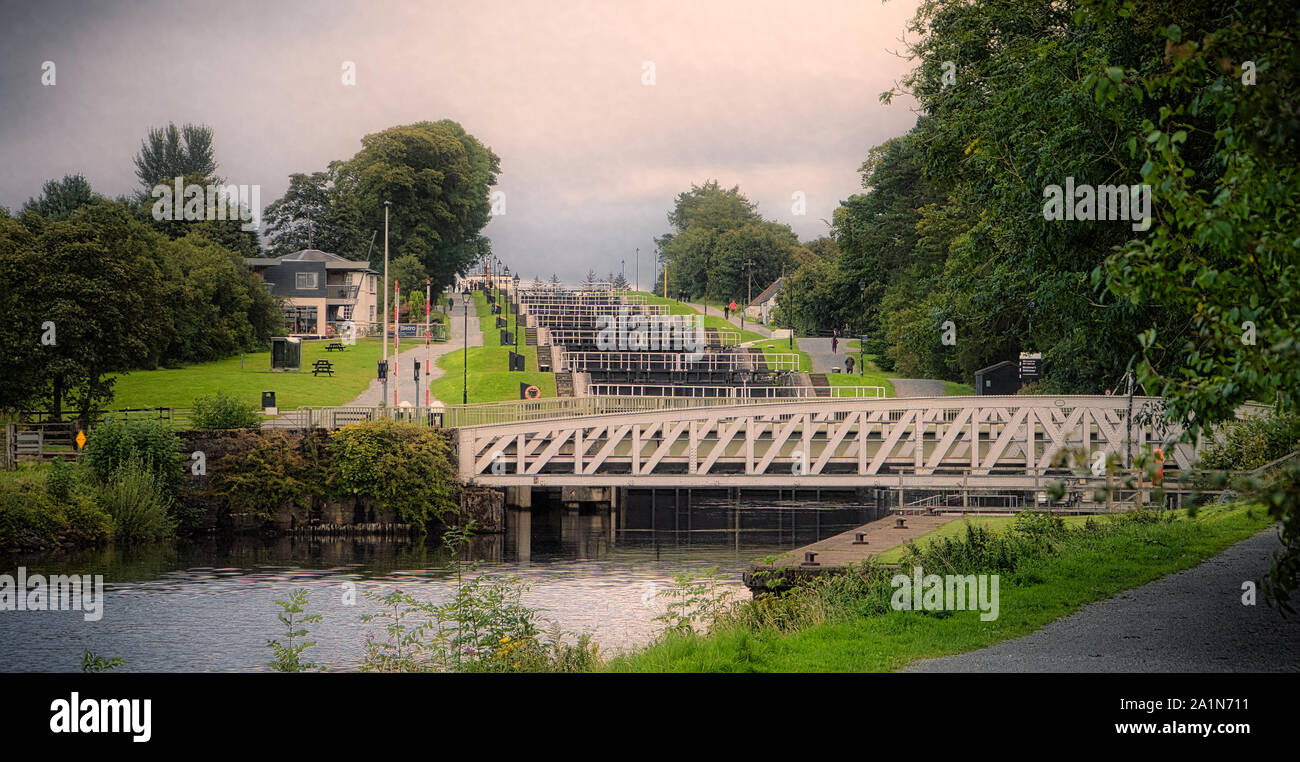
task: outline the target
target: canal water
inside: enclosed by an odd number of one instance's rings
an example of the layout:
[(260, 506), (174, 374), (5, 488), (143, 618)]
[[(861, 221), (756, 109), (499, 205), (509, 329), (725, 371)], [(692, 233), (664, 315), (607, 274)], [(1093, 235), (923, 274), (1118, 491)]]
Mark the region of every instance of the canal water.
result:
[[(246, 537), (126, 548), (105, 548), (55, 555), (0, 556), (0, 573), (16, 576), (20, 565), (29, 574), (103, 574), (104, 583), (103, 617), (87, 622), (81, 611), (0, 611), (0, 671), (79, 671), (83, 651), (124, 659), (121, 671), (175, 672), (266, 671), (271, 657), (266, 640), (283, 636), (275, 602), (297, 587), (309, 593), (308, 613), (323, 615), (323, 621), (310, 626), (310, 639), (318, 643), (303, 656), (332, 670), (355, 670), (368, 634), (383, 640), (382, 624), (362, 622), (362, 616), (379, 609), (365, 594), (400, 589), (422, 600), (446, 600), (456, 585), (448, 553), (434, 537), (425, 542), (294, 538), (259, 539)], [(691, 504), (668, 491), (667, 497), (633, 494), (621, 510), (591, 514), (560, 510), (510, 511), (505, 534), (476, 536), (462, 558), (479, 563), (475, 574), (516, 575), (529, 587), (523, 602), (568, 633), (591, 633), (604, 654), (649, 644), (657, 632), (666, 601), (659, 594), (679, 574), (700, 575), (716, 565), (723, 586), (737, 596), (748, 596), (740, 575), (750, 563), (858, 526), (879, 515), (868, 505), (768, 501), (750, 505), (700, 499)], [(355, 604), (345, 604), (347, 582), (355, 586)]]

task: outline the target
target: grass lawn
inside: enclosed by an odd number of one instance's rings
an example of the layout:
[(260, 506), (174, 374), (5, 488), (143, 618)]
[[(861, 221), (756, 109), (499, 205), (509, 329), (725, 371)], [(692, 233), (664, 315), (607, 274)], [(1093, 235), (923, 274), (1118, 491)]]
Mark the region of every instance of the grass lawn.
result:
[[(753, 331), (740, 329), (737, 325), (723, 319), (720, 307), (716, 313), (710, 313), (704, 316), (704, 324), (706, 329), (730, 330), (739, 334), (740, 343), (764, 340), (763, 336)], [(638, 293), (646, 297), (646, 303), (653, 305), (668, 305), (670, 315), (688, 315), (701, 314), (698, 310), (686, 304), (673, 299), (668, 299), (644, 292), (632, 292)]]
[[(946, 396), (967, 396), (974, 395), (974, 387), (969, 384), (943, 380)], [(866, 354), (867, 375), (875, 374), (887, 378), (903, 378), (901, 373), (881, 371), (875, 361), (877, 356), (873, 354)], [(861, 339), (847, 339), (845, 343), (846, 352), (859, 353), (861, 348)], [(890, 389), (889, 396), (893, 396), (892, 383), (888, 388)], [(870, 385), (881, 385), (874, 383)]]
[[(275, 391), (280, 409), (292, 409), (302, 406), (329, 406), (345, 404), (362, 392), (375, 377), (382, 349), (379, 337), (358, 339), (356, 344), (341, 352), (326, 352), (325, 346), (335, 340), (303, 341), (301, 371), (270, 371), (270, 352), (248, 353), (243, 356), (243, 370), (240, 356), (180, 368), (137, 371), (117, 376), (114, 400), (108, 407), (115, 409), (153, 407), (191, 408), (196, 397), (224, 391), (260, 408), (262, 390)], [(328, 359), (334, 364), (334, 375), (312, 376), (311, 369), (316, 359)]]
[[(987, 516), (970, 515), (953, 521), (915, 539), (918, 545), (923, 546), (937, 539), (948, 537), (956, 538), (964, 533), (966, 524), (984, 527), (996, 532), (1005, 530), (1015, 521), (1015, 516)], [(903, 544), (877, 555), (876, 560), (882, 563), (898, 563), (903, 558), (907, 545)], [(1082, 526), (1090, 517), (1086, 515), (1071, 515), (1061, 517), (1067, 526), (1073, 527)], [(1100, 519), (1092, 517), (1095, 521)]]
[[(469, 403), (516, 400), (520, 399), (520, 382), (538, 386), (543, 398), (556, 397), (555, 374), (537, 371), (536, 347), (526, 345), (521, 334), (517, 352), (525, 357), (526, 372), (509, 372), (508, 355), (515, 347), (500, 345), (500, 329), (496, 328), (496, 315), (491, 314), (484, 292), (476, 290), (473, 294), (485, 346), (469, 348)], [(463, 397), (465, 361), (466, 351), (462, 349), (444, 355), (436, 363), (446, 372), (432, 383), (431, 389), (432, 395), (447, 405), (461, 404)], [(509, 330), (514, 333), (514, 316), (508, 312), (508, 305), (502, 314), (509, 322)]]
[(1184, 510), (1175, 512), (1176, 521), (1146, 524), (1095, 518), (1101, 528), (1072, 530), (1060, 543), (1057, 554), (1031, 558), (1013, 573), (1001, 575), (998, 620), (981, 622), (978, 611), (958, 611), (942, 617), (894, 609), (844, 616), (790, 632), (733, 628), (702, 636), (669, 638), (646, 649), (616, 659), (605, 666), (612, 671), (651, 672), (875, 672), (896, 670), (915, 660), (965, 652), (1027, 634), (1085, 605), (1189, 567), (1270, 526), (1265, 509), (1239, 505), (1202, 508), (1197, 518), (1189, 518)]

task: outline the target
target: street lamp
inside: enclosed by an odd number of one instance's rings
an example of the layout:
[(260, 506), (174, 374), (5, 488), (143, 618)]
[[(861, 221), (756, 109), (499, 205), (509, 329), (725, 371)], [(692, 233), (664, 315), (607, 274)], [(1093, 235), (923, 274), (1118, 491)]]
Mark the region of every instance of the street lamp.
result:
[[(388, 364), (388, 345), (387, 341), (388, 325), (388, 287), (389, 244), (388, 237), (390, 201), (384, 201), (385, 217), (384, 230), (385, 234), (384, 245), (384, 275), (383, 294), (384, 298), (382, 342), (383, 346), (383, 363), (386, 368)], [(385, 406), (388, 386), (386, 373), (382, 381), (380, 403), (381, 408)]]
[(463, 296), (464, 320), (464, 335), (463, 390), (463, 404), (468, 404), (468, 306), (470, 302), (470, 295), (466, 292)]
[[(864, 375), (865, 357), (865, 345), (868, 337), (864, 334), (859, 336), (860, 346), (860, 351), (859, 372), (860, 376)], [(858, 285), (860, 294), (864, 294), (866, 285), (865, 280), (859, 280)]]

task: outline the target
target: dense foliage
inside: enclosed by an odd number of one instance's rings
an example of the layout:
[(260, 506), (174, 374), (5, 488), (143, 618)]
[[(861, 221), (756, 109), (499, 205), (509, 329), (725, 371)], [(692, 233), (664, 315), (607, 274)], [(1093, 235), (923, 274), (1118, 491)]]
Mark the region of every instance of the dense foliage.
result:
[(400, 520), (423, 531), (430, 522), (458, 509), (459, 486), (451, 463), (448, 436), (442, 431), (384, 419), (340, 429), (331, 436), (328, 446), (330, 456), (329, 479), (331, 489), (337, 494), (374, 496), (383, 505), (396, 510)]
[(236, 396), (219, 391), (214, 394), (195, 398), (191, 414), (192, 425), (197, 429), (227, 429), (250, 428), (259, 426), (261, 421), (258, 408), (254, 405), (243, 402)]
[[(724, 189), (714, 180), (677, 195), (673, 210), (668, 216), (672, 229), (656, 240), (662, 265), (666, 266), (669, 296), (685, 292), (692, 299), (745, 303), (751, 294), (755, 297), (782, 274), (784, 268), (796, 266), (799, 260), (813, 256), (801, 247), (797, 237), (789, 226), (765, 220), (756, 212), (755, 207), (736, 187)], [(663, 283), (661, 270), (658, 285)]]
[[(361, 150), (349, 160), (332, 162), (325, 172), (292, 175), (285, 195), (267, 207), (265, 216), (271, 252), (278, 255), (293, 252), (308, 245), (354, 259), (370, 258), (382, 270), (383, 245), (369, 245), (384, 229), (385, 202), (391, 202), (388, 221), (390, 261), (410, 255), (432, 280), (434, 292), (440, 292), (489, 250), (489, 242), (479, 234), (491, 217), (489, 193), (500, 170), (500, 158), (456, 122), (443, 120), (397, 126), (363, 137)], [(423, 276), (414, 279), (423, 288)]]

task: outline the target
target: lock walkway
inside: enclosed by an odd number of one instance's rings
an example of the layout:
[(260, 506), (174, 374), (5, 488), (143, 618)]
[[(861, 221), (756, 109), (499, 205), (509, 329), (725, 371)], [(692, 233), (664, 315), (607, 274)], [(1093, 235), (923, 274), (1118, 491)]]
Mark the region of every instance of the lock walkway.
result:
[[(743, 575), (744, 583), (756, 592), (767, 592), (766, 582), (774, 571), (781, 570), (784, 578), (813, 576), (843, 572), (850, 565), (857, 565), (888, 550), (898, 547), (954, 521), (959, 520), (957, 516), (910, 515), (885, 517), (783, 554), (769, 563), (755, 563)], [(815, 553), (814, 566), (806, 563), (807, 554)], [(903, 519), (905, 525), (900, 528), (897, 524), (898, 519)]]

